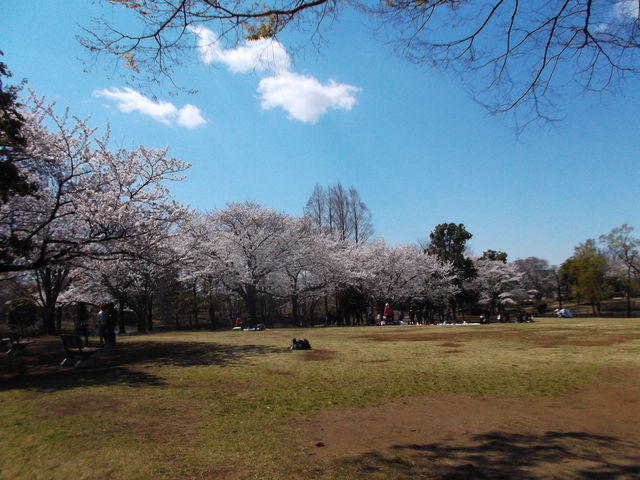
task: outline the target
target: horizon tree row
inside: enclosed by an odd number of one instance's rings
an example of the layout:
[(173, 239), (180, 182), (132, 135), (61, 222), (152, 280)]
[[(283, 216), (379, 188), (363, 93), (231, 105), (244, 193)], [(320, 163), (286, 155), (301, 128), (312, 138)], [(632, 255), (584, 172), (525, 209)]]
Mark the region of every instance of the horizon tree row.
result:
[[(626, 224), (600, 237), (601, 250), (593, 239), (576, 248), (576, 253), (559, 268), (549, 267), (547, 261), (533, 257), (509, 263), (505, 252), (487, 250), (479, 259), (468, 254), (467, 242), (472, 236), (462, 224), (446, 223), (435, 226), (427, 245), (389, 245), (381, 239), (371, 240), (373, 226), (369, 210), (354, 187), (344, 188), (340, 182), (325, 188), (316, 184), (301, 217), (283, 214), (250, 201), (229, 204), (223, 209), (205, 213), (193, 211), (175, 201), (166, 182), (181, 180), (188, 164), (167, 156), (167, 151), (141, 147), (131, 150), (110, 147), (109, 132), (102, 134), (68, 112), (56, 114), (55, 106), (32, 94), (22, 102), (16, 89), (0, 83), (1, 112), (0, 273), (4, 292), (9, 284), (26, 287), (22, 295), (35, 299), (42, 309), (44, 330), (53, 335), (60, 327), (59, 307), (72, 303), (117, 302), (121, 320), (126, 309), (135, 313), (139, 330), (152, 330), (154, 316), (168, 317), (157, 308), (167, 309), (170, 297), (177, 304), (191, 303), (191, 310), (197, 322), (200, 308), (208, 308), (211, 325), (224, 302), (227, 314), (244, 308), (249, 322), (289, 314), (294, 325), (312, 321), (322, 308), (325, 317), (350, 318), (349, 322), (361, 322), (367, 312), (380, 311), (386, 302), (404, 305), (415, 303), (456, 315), (470, 305), (482, 304), (492, 313), (525, 300), (541, 305), (554, 295), (560, 305), (568, 295), (591, 302), (595, 315), (600, 301), (613, 291), (626, 294), (628, 316), (631, 311), (631, 296), (638, 290), (638, 240)], [(8, 74), (4, 65), (0, 64), (0, 79)]]

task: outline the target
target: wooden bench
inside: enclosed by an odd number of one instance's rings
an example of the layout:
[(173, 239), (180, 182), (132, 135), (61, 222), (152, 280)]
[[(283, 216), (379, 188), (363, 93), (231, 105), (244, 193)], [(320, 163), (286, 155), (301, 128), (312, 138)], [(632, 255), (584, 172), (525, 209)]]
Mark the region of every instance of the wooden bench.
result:
[(2, 339), (2, 344), (10, 346), (6, 353), (9, 355), (14, 356), (18, 355), (24, 352), (30, 343), (31, 342), (22, 340), (18, 332), (8, 332), (7, 337)]
[(95, 348), (87, 347), (80, 336), (75, 334), (64, 334), (60, 336), (66, 352), (66, 358), (61, 362), (60, 366), (72, 366), (75, 368), (86, 368), (95, 366), (95, 360), (92, 358), (93, 354), (96, 350)]

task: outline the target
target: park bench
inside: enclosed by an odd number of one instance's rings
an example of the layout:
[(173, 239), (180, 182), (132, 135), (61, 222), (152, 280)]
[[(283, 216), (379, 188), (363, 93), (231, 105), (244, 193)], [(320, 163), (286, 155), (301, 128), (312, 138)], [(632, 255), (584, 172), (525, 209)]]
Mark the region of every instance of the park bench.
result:
[(60, 335), (66, 354), (65, 359), (61, 362), (60, 366), (72, 366), (76, 368), (86, 368), (95, 366), (95, 361), (92, 357), (95, 350), (97, 349), (85, 346), (82, 339), (79, 335), (71, 334)]
[(24, 352), (30, 343), (31, 342), (22, 340), (18, 332), (9, 332), (6, 338), (2, 338), (2, 345), (8, 345), (9, 348), (6, 353), (9, 355), (14, 356), (18, 355)]

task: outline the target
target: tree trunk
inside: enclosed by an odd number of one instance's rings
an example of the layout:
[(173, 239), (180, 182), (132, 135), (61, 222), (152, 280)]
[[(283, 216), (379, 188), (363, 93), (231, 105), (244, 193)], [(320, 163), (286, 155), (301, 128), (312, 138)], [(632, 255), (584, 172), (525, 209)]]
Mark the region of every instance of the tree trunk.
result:
[(48, 335), (56, 335), (57, 333), (55, 321), (55, 305), (46, 304), (43, 308), (43, 322), (45, 330)]
[(149, 298), (147, 306), (147, 313), (146, 311), (148, 326), (148, 331), (151, 332), (153, 331), (153, 300)]
[(227, 315), (227, 319), (229, 320), (230, 324), (230, 328), (234, 327), (233, 326), (233, 320), (232, 315), (233, 317), (232, 308), (232, 301), (230, 296), (227, 296), (227, 306), (228, 310)]
[(297, 294), (293, 294), (292, 296), (291, 294), (292, 314), (292, 322), (294, 326), (298, 327), (302, 326), (299, 320), (298, 307), (299, 309), (298, 302), (298, 296)]
[(208, 314), (209, 320), (211, 327), (212, 331), (216, 329), (215, 321), (216, 323), (215, 314), (215, 308), (214, 299), (213, 295), (209, 294), (208, 310)]
[(197, 328), (199, 328), (199, 306), (197, 288), (197, 281), (194, 280), (193, 289), (192, 287), (193, 299), (193, 314), (195, 326)]
[(174, 322), (176, 326), (176, 328), (180, 329), (180, 318), (179, 314), (180, 308), (180, 302), (179, 295), (177, 294), (175, 295), (174, 310)]
[(56, 328), (58, 332), (62, 332), (62, 325), (63, 309), (60, 307), (54, 307), (55, 314), (56, 320)]
[(145, 316), (146, 313), (144, 309), (135, 312), (138, 322), (138, 332), (142, 333), (147, 331), (147, 324)]
[(38, 291), (43, 308), (43, 322), (44, 330), (50, 335), (56, 335), (60, 330), (60, 326), (56, 327), (56, 307), (57, 299), (60, 293), (65, 287), (69, 269), (65, 266), (56, 266), (52, 267), (45, 267), (36, 269), (36, 279), (38, 287)]
[(124, 302), (122, 298), (118, 298), (118, 309), (119, 331), (119, 335), (126, 334), (126, 328), (124, 316), (124, 309), (125, 307)]
[(253, 285), (245, 285), (244, 291), (242, 295), (246, 305), (249, 319), (249, 324), (254, 325), (257, 321), (257, 296), (256, 287)]
[(560, 280), (558, 275), (555, 271), (554, 274), (556, 281), (556, 290), (558, 305), (558, 309), (562, 309), (563, 308), (562, 303), (562, 293)]
[(309, 310), (309, 317), (310, 325), (311, 327), (315, 326), (315, 309), (317, 305), (317, 300), (312, 300), (310, 301)]
[(265, 312), (266, 308), (265, 299), (264, 295), (260, 295), (259, 300), (260, 298), (260, 319), (261, 323), (265, 323)]
[(631, 318), (631, 270), (628, 266), (627, 277), (626, 299), (626, 316), (627, 318)]
[(326, 294), (324, 297), (325, 316), (325, 326), (328, 326), (329, 320), (328, 300), (327, 295)]

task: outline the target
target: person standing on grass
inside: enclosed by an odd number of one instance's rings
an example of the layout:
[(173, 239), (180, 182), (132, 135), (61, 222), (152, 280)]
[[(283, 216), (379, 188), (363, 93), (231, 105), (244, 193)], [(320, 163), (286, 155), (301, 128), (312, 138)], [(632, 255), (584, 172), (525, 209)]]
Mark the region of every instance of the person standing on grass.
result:
[(383, 317), (385, 321), (386, 325), (393, 321), (393, 312), (392, 308), (389, 303), (386, 303), (383, 312)]
[(106, 311), (106, 304), (100, 304), (99, 307), (100, 309), (97, 315), (96, 322), (96, 327), (98, 331), (99, 341), (100, 345), (104, 346), (107, 341), (107, 335), (108, 315)]
[(115, 331), (116, 323), (116, 316), (115, 307), (113, 303), (109, 303), (106, 307), (107, 324), (106, 327), (106, 342), (108, 345), (115, 346), (116, 344), (116, 336)]
[(80, 336), (84, 336), (85, 340), (85, 346), (89, 346), (88, 333), (89, 323), (89, 319), (86, 305), (83, 301), (78, 304), (78, 309), (75, 328), (76, 334)]

